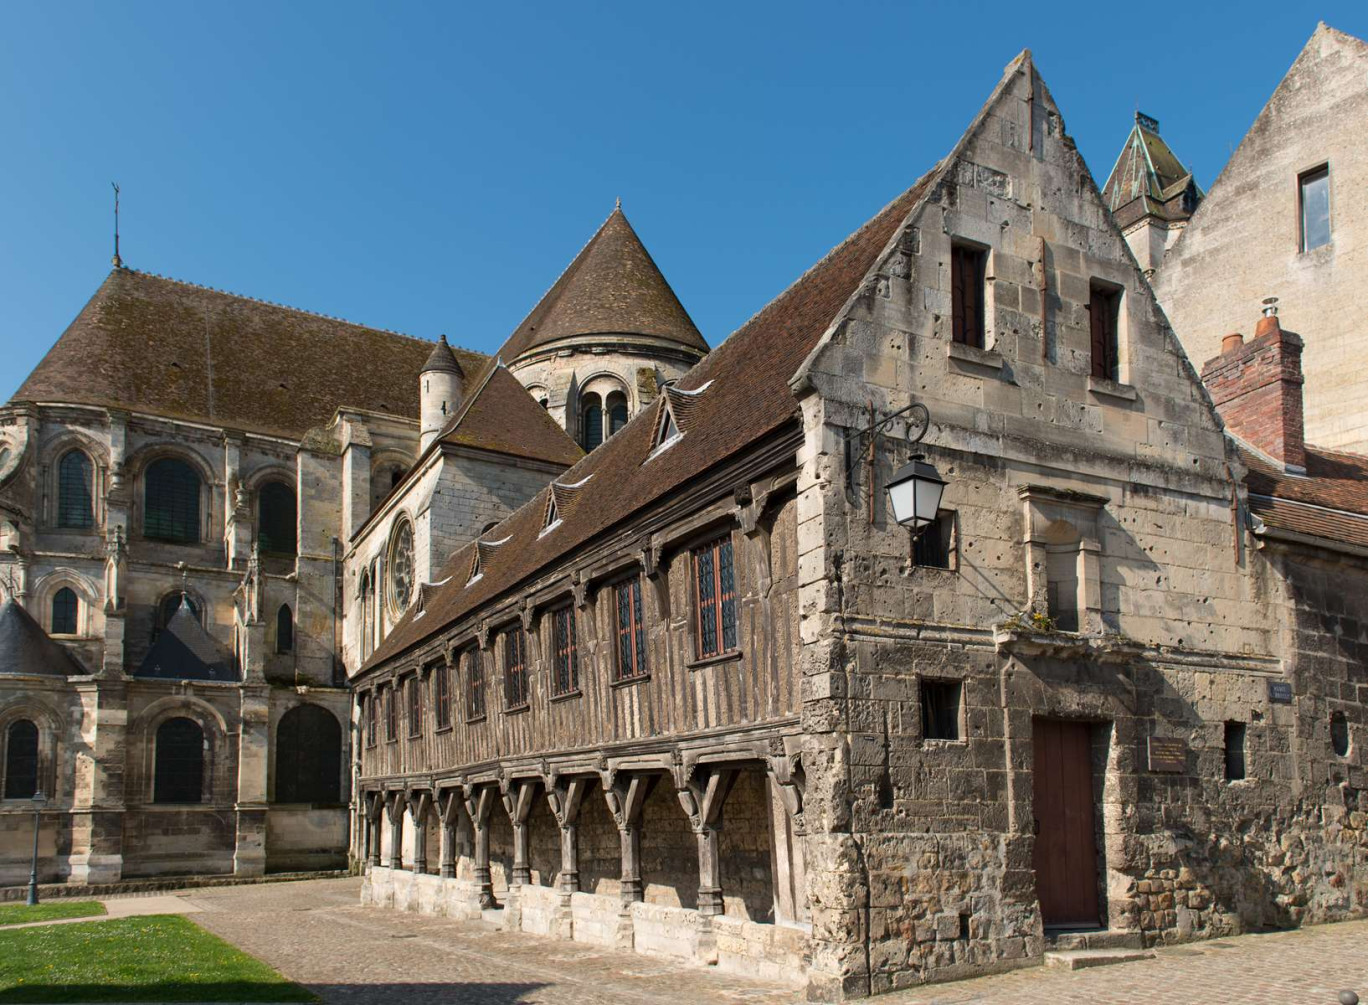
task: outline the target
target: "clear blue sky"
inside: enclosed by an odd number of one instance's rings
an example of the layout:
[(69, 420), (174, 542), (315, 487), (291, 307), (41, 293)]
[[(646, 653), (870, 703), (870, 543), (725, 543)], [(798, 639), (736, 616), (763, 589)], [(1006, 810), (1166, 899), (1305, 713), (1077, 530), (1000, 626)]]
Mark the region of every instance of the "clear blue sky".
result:
[(105, 277), (111, 251), (111, 179), (123, 186), (123, 257), (128, 266), (190, 281), (483, 350), (495, 349), (622, 197), (628, 215), (707, 338), (716, 343), (950, 149), (1017, 51), (1029, 46), (1093, 172), (1104, 178), (1138, 108), (1162, 120), (1162, 133), (1207, 188), (1319, 20), (1368, 37), (1368, 2), (1193, 4), (1165, 7), (1084, 4), (852, 3), (599, 4), (595, 3), (339, 3), (5, 3), (0, 10), (0, 401), (8, 397)]

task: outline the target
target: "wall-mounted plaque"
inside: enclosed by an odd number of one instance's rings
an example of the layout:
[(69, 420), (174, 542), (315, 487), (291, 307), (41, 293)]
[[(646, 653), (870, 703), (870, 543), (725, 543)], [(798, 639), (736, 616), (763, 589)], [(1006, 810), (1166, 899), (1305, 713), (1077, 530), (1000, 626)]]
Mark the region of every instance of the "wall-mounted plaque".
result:
[(1291, 704), (1293, 700), (1293, 692), (1290, 682), (1269, 679), (1267, 683), (1268, 700), (1273, 703)]
[(1183, 739), (1149, 736), (1148, 741), (1148, 769), (1153, 772), (1183, 772), (1186, 768), (1187, 743)]

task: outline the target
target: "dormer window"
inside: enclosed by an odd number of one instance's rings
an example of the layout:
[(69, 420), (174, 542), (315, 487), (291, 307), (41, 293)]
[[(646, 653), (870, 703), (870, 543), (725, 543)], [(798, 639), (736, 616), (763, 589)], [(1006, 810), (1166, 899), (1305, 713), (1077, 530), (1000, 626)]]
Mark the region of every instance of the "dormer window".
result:
[(650, 453), (648, 459), (663, 451), (680, 439), (682, 435), (667, 396), (662, 402), (661, 413), (658, 419)]
[(472, 558), (466, 586), (469, 586), (477, 582), (482, 576), (480, 553), (477, 542)]
[(543, 536), (556, 528), (561, 522), (558, 505), (556, 501), (554, 489), (549, 489), (542, 528), (538, 536)]

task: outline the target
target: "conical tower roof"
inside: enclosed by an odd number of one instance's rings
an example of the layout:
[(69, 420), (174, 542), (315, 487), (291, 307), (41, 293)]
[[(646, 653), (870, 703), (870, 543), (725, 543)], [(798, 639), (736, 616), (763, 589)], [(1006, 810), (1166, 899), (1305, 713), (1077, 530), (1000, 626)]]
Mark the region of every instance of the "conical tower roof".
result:
[(224, 647), (208, 634), (183, 596), (181, 603), (151, 648), (135, 676), (179, 680), (200, 680), (234, 682), (238, 680), (231, 656)]
[(63, 677), (88, 673), (68, 650), (53, 640), (23, 607), (12, 598), (0, 605), (0, 674), (54, 676)]
[(446, 340), (445, 335), (441, 335), (420, 372), (431, 372), (435, 371), (450, 372), (463, 376), (464, 373), (455, 355)]
[(1190, 218), (1203, 194), (1191, 175), (1161, 136), (1158, 120), (1137, 111), (1134, 125), (1103, 188), (1104, 201), (1120, 226), (1125, 227), (1147, 214), (1172, 220)]
[(703, 355), (709, 347), (622, 211), (619, 205), (505, 344), (499, 355), (508, 363), (531, 351), (566, 338), (603, 334), (623, 334), (647, 336), (675, 343)]

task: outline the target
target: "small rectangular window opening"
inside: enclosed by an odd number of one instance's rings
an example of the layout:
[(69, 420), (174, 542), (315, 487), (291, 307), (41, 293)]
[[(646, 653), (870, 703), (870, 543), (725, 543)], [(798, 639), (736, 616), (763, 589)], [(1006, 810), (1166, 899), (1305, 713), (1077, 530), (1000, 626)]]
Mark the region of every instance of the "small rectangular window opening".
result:
[(443, 662), (434, 667), (434, 704), (436, 728), (445, 729), (451, 725), (450, 687), (450, 678), (449, 669)]
[(730, 537), (722, 537), (693, 551), (695, 625), (695, 646), (697, 659), (705, 659), (733, 651), (738, 647), (737, 604), (732, 544)]
[(951, 254), (952, 313), (952, 341), (981, 349), (985, 348), (986, 340), (985, 305), (985, 292), (987, 253), (984, 249), (968, 245), (953, 244)]
[(954, 511), (940, 510), (936, 520), (913, 539), (912, 557), (914, 566), (926, 568), (948, 569), (952, 567), (955, 515)]
[(1114, 286), (1093, 282), (1091, 286), (1089, 308), (1091, 332), (1091, 372), (1093, 377), (1120, 382), (1119, 351), (1119, 329), (1122, 291)]
[(1322, 166), (1299, 176), (1299, 204), (1301, 251), (1306, 252), (1330, 243), (1331, 237), (1328, 166)]
[(1230, 782), (1246, 779), (1246, 724), (1241, 722), (1227, 721), (1224, 726), (1225, 779)]
[(961, 739), (960, 722), (960, 713), (962, 690), (962, 683), (957, 681), (921, 680), (922, 723), (924, 739), (957, 740)]
[(422, 697), (421, 684), (418, 677), (414, 676), (409, 679), (407, 687), (408, 707), (408, 717), (409, 737), (414, 738), (420, 736), (422, 731)]

